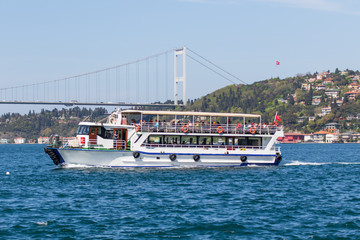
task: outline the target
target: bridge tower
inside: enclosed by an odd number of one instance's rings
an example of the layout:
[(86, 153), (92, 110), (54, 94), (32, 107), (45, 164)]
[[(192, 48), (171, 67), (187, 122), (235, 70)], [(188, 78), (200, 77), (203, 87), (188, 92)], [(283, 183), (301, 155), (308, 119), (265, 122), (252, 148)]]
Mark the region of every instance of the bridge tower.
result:
[[(174, 50), (174, 104), (177, 105), (178, 103), (178, 83), (181, 82), (182, 82), (183, 88), (183, 103), (185, 106), (187, 102), (186, 93), (186, 47), (184, 46), (183, 48)], [(182, 73), (179, 77), (178, 68), (178, 56), (181, 55), (182, 55)]]

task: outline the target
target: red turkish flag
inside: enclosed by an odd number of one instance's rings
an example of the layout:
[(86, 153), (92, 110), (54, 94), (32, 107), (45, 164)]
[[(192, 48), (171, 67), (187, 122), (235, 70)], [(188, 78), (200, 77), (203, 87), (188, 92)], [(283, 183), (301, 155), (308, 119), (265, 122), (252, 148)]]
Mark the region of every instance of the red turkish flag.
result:
[(280, 125), (281, 122), (281, 118), (280, 118), (278, 113), (276, 113), (274, 121), (275, 125), (276, 124), (278, 123), (276, 122), (277, 120)]

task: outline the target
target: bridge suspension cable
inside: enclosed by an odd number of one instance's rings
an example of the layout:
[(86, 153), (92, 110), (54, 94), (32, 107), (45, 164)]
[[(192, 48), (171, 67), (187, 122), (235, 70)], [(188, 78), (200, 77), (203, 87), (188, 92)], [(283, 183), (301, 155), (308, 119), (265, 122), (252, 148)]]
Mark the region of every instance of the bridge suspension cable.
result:
[[(179, 93), (183, 93), (182, 101), (185, 105), (187, 101), (186, 96), (186, 56), (221, 77), (234, 84), (242, 83), (248, 84), (217, 65), (189, 48), (185, 47), (181, 49), (172, 49), (122, 64), (97, 70), (53, 80), (10, 87), (0, 88), (0, 103), (15, 103), (28, 104), (32, 103), (41, 104), (56, 104), (67, 103), (63, 105), (86, 105), (86, 103), (95, 103), (90, 105), (112, 104), (136, 106), (162, 102), (171, 104), (173, 102), (176, 104), (178, 99), (177, 84), (182, 85), (183, 89)], [(174, 70), (170, 69), (171, 64), (168, 55), (174, 52)], [(173, 101), (168, 96), (174, 86), (174, 97)], [(179, 71), (176, 70), (179, 64)], [(174, 78), (170, 77), (173, 74)]]
[[(215, 67), (225, 73), (234, 78), (240, 82), (244, 83), (245, 84), (249, 84), (247, 83), (236, 76), (227, 71), (214, 63), (189, 48), (186, 49), (198, 57)], [(190, 55), (187, 55), (188, 57), (205, 67), (222, 77), (227, 80), (235, 84), (237, 83), (235, 82), (228, 77), (227, 77), (210, 67), (196, 59)]]

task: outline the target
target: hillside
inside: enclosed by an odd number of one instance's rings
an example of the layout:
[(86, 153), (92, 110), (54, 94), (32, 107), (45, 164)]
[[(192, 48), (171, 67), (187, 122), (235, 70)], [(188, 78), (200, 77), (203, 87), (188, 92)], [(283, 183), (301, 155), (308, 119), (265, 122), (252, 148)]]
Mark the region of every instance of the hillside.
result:
[[(341, 72), (336, 69), (334, 73), (326, 72), (310, 74), (282, 79), (274, 78), (247, 85), (231, 85), (218, 90), (199, 99), (189, 101), (184, 110), (196, 111), (260, 113), (264, 122), (272, 122), (277, 111), (279, 113), (286, 131), (296, 131), (306, 133), (310, 133), (325, 129), (327, 123), (338, 123), (340, 132), (346, 132), (350, 130), (360, 132), (360, 124), (358, 120), (360, 118), (360, 72), (348, 70)], [(49, 136), (53, 134), (58, 134), (62, 136), (74, 136), (79, 122), (87, 117), (93, 120), (103, 118), (107, 113), (105, 108), (89, 109), (76, 107), (68, 109), (43, 110), (39, 113), (29, 112), (28, 114), (22, 115), (14, 113), (3, 114), (0, 118), (0, 138), (12, 139), (16, 137), (23, 137), (29, 140), (36, 139), (41, 136)]]
[(231, 85), (218, 90), (194, 101), (190, 101), (187, 110), (208, 111), (257, 113), (262, 114), (264, 122), (269, 122), (273, 121), (274, 115), (278, 111), (283, 121), (286, 131), (299, 131), (305, 133), (315, 132), (325, 128), (325, 123), (340, 123), (340, 131), (345, 131), (350, 130), (359, 131), (360, 103), (359, 90), (360, 72), (348, 70), (340, 72), (337, 68), (332, 74), (330, 71), (324, 72), (297, 76), (284, 79), (275, 78), (254, 83), (250, 85)]
[(70, 109), (64, 109), (59, 110), (55, 108), (51, 111), (47, 110), (43, 110), (39, 113), (29, 111), (29, 114), (22, 115), (15, 113), (10, 114), (10, 113), (5, 114), (0, 117), (0, 138), (11, 139), (18, 137), (22, 137), (28, 140), (34, 140), (41, 136), (49, 136), (53, 134), (57, 134), (63, 136), (75, 136), (79, 121), (87, 117), (94, 120), (104, 117), (106, 113), (106, 109), (102, 108), (97, 108), (93, 110), (84, 108), (75, 107)]

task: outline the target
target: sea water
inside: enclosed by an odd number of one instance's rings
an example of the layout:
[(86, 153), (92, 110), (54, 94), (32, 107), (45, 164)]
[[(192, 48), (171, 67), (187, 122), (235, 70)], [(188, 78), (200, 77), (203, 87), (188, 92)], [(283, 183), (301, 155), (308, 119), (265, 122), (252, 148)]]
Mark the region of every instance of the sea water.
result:
[(0, 239), (7, 239), (360, 239), (360, 144), (309, 144), (287, 145), (282, 144), (283, 161), (280, 166), (274, 167), (205, 168), (149, 169), (144, 168), (124, 169), (74, 167), (60, 168), (55, 166), (43, 150), (44, 145), (0, 145)]

